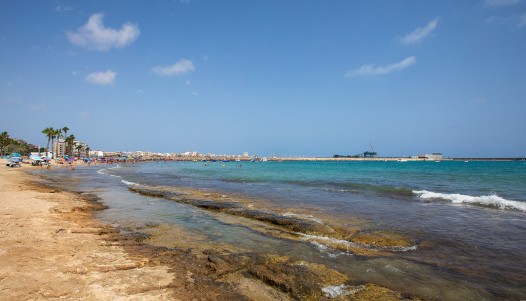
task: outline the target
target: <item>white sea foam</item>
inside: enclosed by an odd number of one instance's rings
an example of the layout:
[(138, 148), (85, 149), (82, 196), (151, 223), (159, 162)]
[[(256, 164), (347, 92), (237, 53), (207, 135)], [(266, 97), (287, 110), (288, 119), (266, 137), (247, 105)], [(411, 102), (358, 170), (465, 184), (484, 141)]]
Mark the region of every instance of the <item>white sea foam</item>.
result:
[(311, 241), (308, 243), (310, 243), (316, 247), (321, 253), (323, 253), (332, 258), (336, 258), (343, 255), (353, 255), (353, 254), (345, 252), (341, 252), (330, 248), (328, 246), (321, 243), (319, 243), (315, 241)]
[(362, 248), (370, 249), (371, 250), (381, 251), (402, 252), (413, 251), (417, 249), (417, 245), (405, 247), (401, 246), (381, 246), (354, 242), (323, 236), (319, 236), (301, 233), (296, 233), (303, 236), (304, 236), (304, 240), (311, 243), (315, 242), (320, 243), (318, 242), (333, 243), (343, 245), (347, 247)]
[(511, 209), (518, 210), (526, 212), (526, 202), (517, 201), (504, 199), (496, 194), (485, 195), (479, 196), (474, 196), (458, 194), (452, 194), (440, 193), (423, 190), (419, 191), (413, 191), (413, 194), (417, 195), (420, 199), (441, 199), (451, 201), (452, 203), (463, 204), (461, 203), (469, 204), (473, 204), (480, 205), (502, 209)]
[(129, 186), (140, 185), (134, 182), (123, 180), (121, 180), (121, 182)]
[(321, 289), (323, 293), (325, 293), (326, 297), (331, 298), (336, 298), (342, 296), (348, 295), (352, 295), (366, 288), (365, 287), (364, 285), (354, 286), (355, 287), (350, 287), (344, 284), (340, 284), (342, 285), (334, 286), (327, 286)]
[(311, 215), (300, 214), (288, 212), (285, 213), (281, 215), (288, 217), (297, 217), (306, 219), (311, 220), (317, 223), (322, 224), (324, 223), (320, 220), (321, 219), (316, 218)]
[(97, 172), (98, 174), (105, 175), (113, 177), (122, 178), (119, 176), (113, 175), (108, 173), (108, 170), (117, 169), (121, 168), (121, 167), (118, 163), (116, 166), (105, 168), (99, 169)]

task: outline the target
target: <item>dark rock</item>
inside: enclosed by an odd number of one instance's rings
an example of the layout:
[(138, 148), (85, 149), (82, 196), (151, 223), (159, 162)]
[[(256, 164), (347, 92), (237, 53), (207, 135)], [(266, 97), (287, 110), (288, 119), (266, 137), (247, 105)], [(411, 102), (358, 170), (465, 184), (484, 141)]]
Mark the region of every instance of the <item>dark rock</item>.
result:
[(220, 202), (208, 200), (193, 200), (192, 204), (198, 207), (210, 210), (222, 210), (234, 208), (238, 207), (239, 205), (235, 203), (225, 202)]

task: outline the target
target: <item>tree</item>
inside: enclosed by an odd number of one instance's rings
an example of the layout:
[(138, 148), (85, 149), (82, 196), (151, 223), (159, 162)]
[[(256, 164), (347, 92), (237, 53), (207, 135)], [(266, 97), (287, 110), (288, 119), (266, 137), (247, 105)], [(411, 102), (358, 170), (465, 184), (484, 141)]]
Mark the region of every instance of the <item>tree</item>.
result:
[(66, 126), (62, 128), (62, 132), (65, 134), (63, 135), (65, 142), (64, 140), (65, 144), (65, 154), (68, 154), (69, 156), (68, 149), (68, 145), (66, 140), (68, 136), (67, 135), (68, 130), (69, 132), (69, 128)]
[(76, 149), (78, 153), (78, 157), (80, 160), (81, 156), (81, 151), (83, 147), (83, 145), (79, 143), (76, 147)]
[(4, 135), (8, 133), (2, 133), (1, 132), (0, 137), (3, 136), (5, 143), (3, 150), (5, 152), (12, 153), (14, 152), (22, 154), (28, 154), (33, 150), (37, 148), (33, 145), (32, 145), (21, 139), (16, 139), (10, 138), (4, 139), (9, 135)]
[(91, 150), (89, 146), (87, 146), (86, 149), (86, 157), (88, 157), (89, 159), (90, 155), (90, 150)]
[(0, 157), (3, 156), (4, 148), (10, 144), (11, 142), (11, 140), (8, 133), (5, 131), (0, 134)]
[(73, 156), (73, 148), (74, 140), (76, 139), (74, 135), (70, 135), (65, 139), (66, 147), (67, 152), (68, 156)]
[(63, 134), (64, 132), (64, 137), (67, 137), (67, 133), (69, 130), (69, 128), (67, 127), (63, 127), (62, 130)]
[(46, 151), (46, 157), (49, 152), (49, 144), (54, 133), (54, 129), (51, 127), (46, 127), (42, 132), (48, 139)]
[[(52, 150), (52, 158), (55, 158), (57, 150), (57, 146), (59, 145), (55, 145), (55, 139), (57, 139), (57, 144), (58, 142), (58, 138), (61, 136), (62, 130), (60, 129), (49, 128), (49, 134), (48, 134), (51, 140)], [(48, 148), (49, 150), (49, 145)]]

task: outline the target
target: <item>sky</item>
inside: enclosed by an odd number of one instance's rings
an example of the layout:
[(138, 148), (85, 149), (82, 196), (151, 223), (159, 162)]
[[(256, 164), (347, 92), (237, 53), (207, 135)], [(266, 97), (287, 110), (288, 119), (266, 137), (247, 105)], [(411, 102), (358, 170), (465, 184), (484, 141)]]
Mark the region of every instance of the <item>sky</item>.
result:
[(23, 1), (3, 1), (0, 5), (0, 130), (32, 143), (44, 145), (48, 139), (40, 132), (47, 127), (61, 128), (67, 126), (76, 138), (89, 144), (92, 150), (121, 151), (182, 152), (190, 151), (219, 154), (239, 154), (246, 152), (263, 156), (313, 156), (352, 155), (373, 149), (381, 156), (406, 156), (439, 151), (447, 157), (526, 157), (526, 0), (353, 1), (349, 0), (238, 0), (106, 1), (27, 0)]

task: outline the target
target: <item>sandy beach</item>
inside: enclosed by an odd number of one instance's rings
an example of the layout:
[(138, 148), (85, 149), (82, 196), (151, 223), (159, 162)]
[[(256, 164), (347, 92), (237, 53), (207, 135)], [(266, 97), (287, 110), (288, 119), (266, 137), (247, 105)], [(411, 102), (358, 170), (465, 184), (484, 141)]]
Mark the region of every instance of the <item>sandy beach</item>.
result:
[[(0, 171), (0, 229), (3, 234), (0, 243), (0, 259), (2, 263), (0, 274), (0, 289), (3, 300), (278, 300), (418, 300), (413, 297), (371, 283), (355, 284), (348, 276), (319, 264), (295, 261), (278, 254), (256, 255), (231, 245), (215, 244), (172, 227), (167, 232), (164, 225), (153, 225), (142, 233), (123, 233), (95, 219), (92, 212), (106, 208), (94, 194), (63, 191), (48, 185), (36, 176), (28, 174), (23, 171), (37, 167), (7, 168), (3, 159)], [(348, 293), (340, 294), (344, 287)]]
[(99, 204), (87, 200), (76, 194), (55, 190), (49, 187), (38, 185), (22, 170), (30, 168), (26, 164), (21, 168), (7, 168), (3, 159), (0, 171), (0, 230), (2, 234), (0, 241), (0, 259), (2, 263), (0, 274), (0, 289), (3, 300), (55, 299), (74, 300), (113, 300), (118, 299), (155, 300), (174, 300), (173, 295), (167, 287), (172, 283), (174, 276), (166, 266), (147, 264), (149, 259), (130, 256), (122, 247), (112, 243), (107, 239), (113, 230), (95, 221), (89, 212), (100, 208)]

